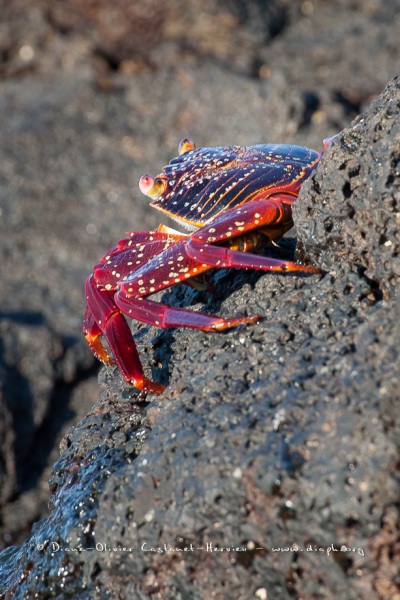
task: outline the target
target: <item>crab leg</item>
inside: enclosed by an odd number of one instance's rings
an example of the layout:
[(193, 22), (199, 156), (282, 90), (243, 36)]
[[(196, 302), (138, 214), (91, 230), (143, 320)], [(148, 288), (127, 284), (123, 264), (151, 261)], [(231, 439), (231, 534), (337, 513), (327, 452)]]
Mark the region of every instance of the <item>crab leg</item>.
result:
[[(203, 227), (189, 237), (185, 245), (187, 256), (191, 259), (211, 267), (224, 268), (230, 267), (277, 271), (293, 271), (313, 273), (321, 273), (319, 269), (313, 266), (300, 265), (293, 262), (241, 252), (234, 248), (234, 238), (239, 237), (252, 230), (260, 230), (272, 240), (280, 236), (292, 226), (291, 211), (291, 205), (294, 200), (293, 196), (281, 194), (269, 199), (261, 199), (233, 209), (216, 218), (211, 225)], [(232, 240), (233, 249), (215, 244)]]
[(166, 306), (144, 298), (130, 297), (126, 297), (122, 292), (118, 292), (114, 298), (117, 305), (121, 310), (130, 317), (137, 320), (160, 328), (177, 327), (183, 327), (206, 331), (219, 331), (245, 324), (253, 324), (262, 318), (258, 315), (247, 316), (241, 317), (223, 318), (200, 312), (196, 312), (183, 308)]
[(85, 318), (84, 329), (86, 339), (91, 347), (102, 361), (111, 362), (98, 338), (102, 332), (105, 336), (118, 366), (125, 379), (139, 389), (160, 395), (165, 388), (163, 385), (153, 382), (145, 377), (138, 353), (128, 324), (108, 292), (99, 290), (95, 283), (92, 275), (86, 282), (85, 291), (86, 297), (92, 313)]
[(278, 236), (282, 235), (281, 230), (286, 231), (293, 226), (292, 215), (292, 205), (296, 198), (288, 194), (281, 193), (267, 198), (260, 198), (249, 203), (241, 205), (226, 211), (214, 219), (213, 222), (200, 228), (189, 237), (202, 243), (213, 243), (231, 239), (242, 235), (250, 231), (263, 229), (266, 233), (271, 226), (274, 231), (277, 225), (281, 225)]
[(237, 250), (233, 250), (222, 246), (216, 246), (209, 244), (202, 244), (191, 239), (186, 245), (186, 251), (189, 258), (206, 264), (211, 267), (224, 268), (239, 268), (259, 270), (265, 270), (281, 272), (288, 272), (321, 273), (320, 269), (311, 265), (302, 265), (290, 261), (277, 259), (272, 257), (268, 257), (245, 253)]
[(147, 264), (151, 258), (160, 254), (167, 248), (182, 239), (186, 238), (186, 234), (181, 234), (163, 226), (156, 231), (146, 232), (132, 232), (127, 234), (129, 237), (122, 240), (104, 256), (94, 268), (95, 281), (97, 285), (109, 291), (116, 289), (120, 282), (124, 280), (124, 277), (131, 273), (132, 269), (139, 270), (140, 267)]
[[(312, 273), (321, 273), (316, 267), (299, 265), (293, 262), (246, 253), (262, 245), (262, 237), (274, 240), (291, 227), (290, 207), (293, 197), (281, 194), (277, 202), (267, 199), (258, 200), (231, 210), (217, 218), (210, 224), (203, 227), (186, 238), (180, 240), (155, 256), (118, 284), (119, 294), (130, 300), (132, 298), (142, 298), (180, 282), (185, 282), (193, 277), (197, 277), (213, 268), (235, 267), (274, 271), (294, 271)], [(247, 252), (240, 252), (244, 244)], [(95, 277), (99, 276), (98, 270)]]
[(102, 343), (100, 338), (102, 334), (102, 331), (97, 324), (88, 306), (86, 308), (85, 316), (83, 321), (82, 330), (85, 336), (86, 341), (93, 353), (99, 360), (105, 364), (108, 364), (112, 362), (111, 358), (108, 354)]

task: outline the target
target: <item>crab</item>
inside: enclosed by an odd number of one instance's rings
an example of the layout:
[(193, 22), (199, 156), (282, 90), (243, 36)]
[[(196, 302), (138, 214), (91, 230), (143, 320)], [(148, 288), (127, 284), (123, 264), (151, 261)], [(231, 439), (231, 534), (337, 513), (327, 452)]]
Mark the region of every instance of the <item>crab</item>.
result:
[[(161, 328), (183, 327), (206, 331), (219, 331), (257, 322), (261, 317), (257, 315), (224, 318), (183, 308), (163, 305), (149, 298), (152, 294), (179, 283), (184, 283), (199, 289), (204, 288), (207, 271), (230, 267), (278, 272), (321, 273), (317, 267), (256, 254), (259, 249), (275, 241), (293, 226), (292, 207), (303, 183), (317, 166), (322, 153), (301, 146), (270, 144), (266, 145), (196, 148), (193, 140), (185, 139), (179, 144), (178, 155), (154, 178), (146, 174), (140, 178), (139, 189), (153, 201), (149, 204), (186, 226), (190, 231), (186, 234), (161, 224), (156, 231), (131, 231), (102, 257), (85, 283), (87, 305), (83, 325), (85, 338), (93, 353), (105, 364), (115, 363), (126, 381), (145, 393), (162, 394), (165, 386), (146, 377), (125, 315), (137, 321)], [(111, 357), (102, 342), (101, 336), (106, 339)]]

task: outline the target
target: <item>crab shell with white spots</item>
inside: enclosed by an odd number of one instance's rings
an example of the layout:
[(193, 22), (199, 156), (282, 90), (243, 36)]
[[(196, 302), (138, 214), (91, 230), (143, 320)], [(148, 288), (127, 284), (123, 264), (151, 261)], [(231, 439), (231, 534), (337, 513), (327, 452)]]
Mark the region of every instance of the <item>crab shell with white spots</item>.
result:
[(288, 193), (297, 197), (301, 185), (315, 167), (321, 156), (319, 152), (300, 146), (276, 144), (203, 148), (196, 148), (192, 140), (186, 139), (179, 144), (179, 156), (173, 159), (169, 163), (156, 178), (146, 175), (141, 178), (139, 185), (141, 191), (152, 199), (151, 206), (163, 212), (191, 229), (196, 229), (212, 221), (216, 216), (229, 209), (262, 197), (280, 193)]

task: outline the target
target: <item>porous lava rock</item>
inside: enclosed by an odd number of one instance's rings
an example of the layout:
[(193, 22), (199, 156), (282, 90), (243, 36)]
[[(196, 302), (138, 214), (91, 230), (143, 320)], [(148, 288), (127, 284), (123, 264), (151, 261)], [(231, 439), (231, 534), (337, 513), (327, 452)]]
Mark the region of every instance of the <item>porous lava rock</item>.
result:
[[(335, 138), (319, 168), (302, 188), (299, 200), (294, 206), (294, 217), (301, 234), (305, 252), (324, 269), (336, 271), (341, 274), (349, 270), (357, 271), (370, 279), (370, 283), (376, 294), (386, 298), (397, 294), (399, 290), (400, 269), (400, 82), (398, 77), (390, 82), (384, 93), (373, 102), (367, 117), (362, 113), (351, 126)], [(332, 170), (332, 160), (337, 168)]]

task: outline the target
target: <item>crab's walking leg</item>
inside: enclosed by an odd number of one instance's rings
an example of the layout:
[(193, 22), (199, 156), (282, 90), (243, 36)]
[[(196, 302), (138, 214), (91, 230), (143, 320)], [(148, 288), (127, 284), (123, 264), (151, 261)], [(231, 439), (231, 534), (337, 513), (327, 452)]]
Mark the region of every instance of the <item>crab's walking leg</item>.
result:
[[(308, 265), (302, 265), (289, 261), (245, 253), (216, 243), (231, 240), (234, 248), (234, 238), (239, 237), (252, 230), (260, 230), (267, 235), (270, 229), (272, 239), (278, 237), (292, 226), (291, 215), (291, 205), (294, 200), (292, 196), (281, 194), (273, 199), (265, 199), (257, 200), (228, 211), (219, 217), (211, 224), (202, 228), (190, 236), (185, 245), (185, 249), (189, 258), (211, 267), (224, 268), (232, 267), (276, 271), (293, 271), (309, 273), (321, 273), (319, 268)], [(273, 235), (278, 231), (280, 235)]]
[(117, 305), (121, 310), (130, 317), (137, 320), (160, 328), (177, 327), (183, 327), (206, 331), (219, 331), (245, 324), (253, 324), (262, 318), (258, 315), (227, 318), (223, 318), (200, 312), (196, 312), (183, 308), (166, 306), (150, 300), (146, 298), (128, 297), (122, 292), (118, 292), (114, 297)]
[(191, 239), (186, 246), (187, 255), (192, 259), (206, 264), (211, 267), (224, 268), (239, 268), (283, 272), (321, 273), (320, 269), (311, 265), (303, 265), (289, 261), (269, 257), (246, 253), (221, 246), (216, 246), (209, 244), (202, 244)]
[(84, 332), (89, 345), (102, 360), (109, 363), (109, 359), (98, 338), (102, 334), (104, 334), (119, 368), (125, 379), (136, 387), (144, 391), (159, 394), (164, 391), (165, 386), (151, 381), (145, 377), (138, 353), (129, 327), (125, 319), (109, 294), (98, 289), (92, 275), (88, 279), (85, 286), (85, 293), (92, 316), (85, 320)]
[(94, 319), (93, 315), (88, 306), (86, 309), (85, 316), (83, 321), (82, 330), (85, 336), (85, 340), (95, 356), (102, 362), (105, 364), (108, 364), (112, 362), (111, 358), (108, 354), (102, 343), (100, 338), (102, 334), (102, 331), (99, 327)]

